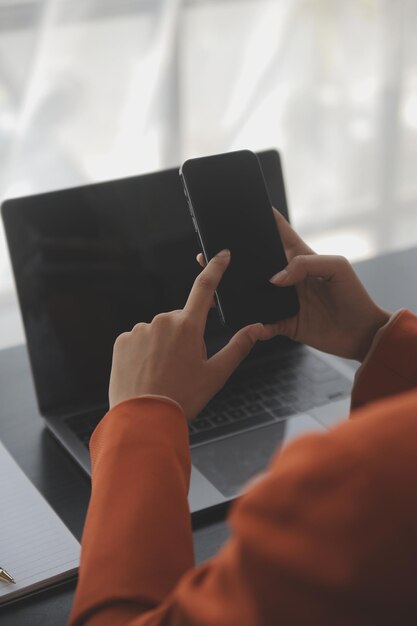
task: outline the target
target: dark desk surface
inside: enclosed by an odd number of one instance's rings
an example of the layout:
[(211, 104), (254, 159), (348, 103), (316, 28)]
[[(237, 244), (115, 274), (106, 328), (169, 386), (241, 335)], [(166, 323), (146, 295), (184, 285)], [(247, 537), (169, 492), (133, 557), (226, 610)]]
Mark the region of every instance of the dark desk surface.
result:
[[(90, 493), (89, 479), (47, 431), (37, 409), (25, 346), (18, 346), (0, 351), (0, 439), (9, 450), (25, 472), (78, 539), (80, 539)], [(389, 254), (357, 264), (356, 269), (373, 298), (382, 306), (392, 311), (405, 307), (417, 312), (417, 247), (408, 250)], [(75, 583), (69, 583), (0, 609), (0, 622), (6, 626), (63, 626), (66, 622), (71, 606)], [(207, 519), (194, 533), (196, 560), (201, 562), (215, 553), (228, 536), (227, 526), (219, 514), (218, 518)]]

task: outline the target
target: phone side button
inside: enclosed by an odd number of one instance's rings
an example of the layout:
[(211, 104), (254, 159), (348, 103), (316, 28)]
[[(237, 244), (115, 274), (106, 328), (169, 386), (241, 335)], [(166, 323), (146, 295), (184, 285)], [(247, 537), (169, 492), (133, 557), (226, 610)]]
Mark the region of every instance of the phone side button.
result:
[(198, 232), (198, 230), (195, 218), (194, 217), (193, 215), (192, 218), (192, 219), (195, 231)]

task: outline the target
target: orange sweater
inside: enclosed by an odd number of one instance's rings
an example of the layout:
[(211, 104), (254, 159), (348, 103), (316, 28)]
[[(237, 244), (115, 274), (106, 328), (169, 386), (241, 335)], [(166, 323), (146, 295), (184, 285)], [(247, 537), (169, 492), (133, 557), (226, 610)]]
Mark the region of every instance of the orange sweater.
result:
[(84, 531), (78, 588), (70, 621), (70, 626), (261, 626), (417, 625), (417, 389), (417, 318), (405, 310), (389, 325), (356, 380), (352, 397), (354, 406), (364, 405), (352, 413), (353, 418), (327, 433), (306, 435), (272, 458), (267, 474), (233, 505), (229, 519), (233, 537), (215, 558), (194, 568), (191, 524), (187, 504), (190, 458), (186, 420), (174, 402), (146, 398), (133, 399), (120, 404), (107, 414), (96, 430), (91, 441), (92, 467), (92, 495)]

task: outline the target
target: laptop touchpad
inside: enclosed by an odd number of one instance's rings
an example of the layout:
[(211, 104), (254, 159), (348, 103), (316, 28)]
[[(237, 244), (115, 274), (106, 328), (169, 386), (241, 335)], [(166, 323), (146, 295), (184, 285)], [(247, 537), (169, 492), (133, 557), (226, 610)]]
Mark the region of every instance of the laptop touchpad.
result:
[(297, 437), (307, 432), (318, 431), (324, 432), (325, 428), (305, 413), (283, 421), (200, 446), (192, 449), (192, 462), (209, 481), (227, 498), (235, 497), (247, 482), (257, 474), (264, 470), (277, 448)]

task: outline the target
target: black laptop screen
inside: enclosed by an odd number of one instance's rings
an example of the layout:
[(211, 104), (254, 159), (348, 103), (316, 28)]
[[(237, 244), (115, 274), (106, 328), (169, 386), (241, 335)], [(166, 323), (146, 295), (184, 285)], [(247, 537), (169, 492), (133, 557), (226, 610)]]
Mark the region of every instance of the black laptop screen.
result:
[[(21, 309), (40, 410), (45, 415), (107, 403), (107, 393), (113, 344), (118, 334), (131, 329), (139, 321), (149, 322), (157, 313), (183, 307), (193, 281), (200, 270), (195, 258), (199, 248), (186, 203), (177, 169), (6, 201), (2, 211)], [(275, 150), (259, 154), (272, 201), (285, 215), (287, 210), (279, 158)], [(227, 338), (214, 310), (209, 317), (207, 336), (209, 352), (223, 343)]]

